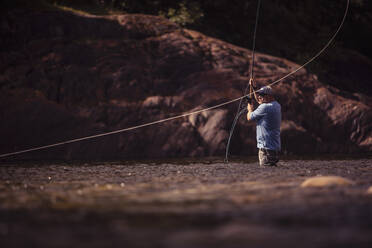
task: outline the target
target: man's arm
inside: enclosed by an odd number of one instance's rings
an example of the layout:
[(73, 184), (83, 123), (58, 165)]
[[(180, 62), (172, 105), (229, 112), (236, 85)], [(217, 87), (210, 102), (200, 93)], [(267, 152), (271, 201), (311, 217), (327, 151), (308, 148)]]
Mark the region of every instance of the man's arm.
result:
[(248, 110), (247, 117), (248, 122), (250, 120), (250, 116), (251, 114), (254, 110), (254, 108), (253, 104), (249, 103), (248, 102), (247, 109)]
[(247, 106), (248, 113), (247, 114), (247, 120), (250, 121), (257, 121), (264, 117), (267, 113), (267, 111), (265, 105), (266, 104), (260, 104), (255, 110), (253, 104), (249, 103)]

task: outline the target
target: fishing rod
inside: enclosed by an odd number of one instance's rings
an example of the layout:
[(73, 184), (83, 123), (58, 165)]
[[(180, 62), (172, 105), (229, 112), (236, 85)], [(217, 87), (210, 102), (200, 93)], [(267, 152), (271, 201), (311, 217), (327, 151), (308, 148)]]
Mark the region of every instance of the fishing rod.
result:
[[(350, 0), (347, 0), (347, 1), (344, 13), (341, 21), (338, 27), (335, 32), (324, 46), (322, 49), (321, 49), (312, 57), (306, 62), (294, 70), (288, 73), (287, 74), (271, 83), (270, 83), (265, 86), (271, 86), (278, 83), (294, 74), (305, 67), (316, 59), (328, 48), (340, 31), (343, 26), (349, 11)], [(230, 143), (230, 140), (232, 136), (233, 131), (237, 122), (236, 118), (237, 120), (241, 114), (240, 107), (240, 103), (239, 105), (238, 112), (233, 122), (232, 129), (231, 127), (228, 143), (226, 147), (225, 161), (227, 164), (228, 160), (228, 155)], [(238, 99), (242, 100), (244, 97), (251, 96), (252, 98), (252, 93), (245, 95), (242, 97)], [(253, 74), (253, 67), (251, 67), (251, 74)], [(257, 90), (253, 90), (253, 95), (256, 91)], [(254, 55), (252, 50), (252, 56)], [(257, 25), (257, 20), (256, 23)], [(252, 63), (254, 62), (253, 60)], [(253, 78), (252, 76), (251, 79)]]
[[(250, 78), (249, 82), (246, 87), (244, 93), (245, 96), (247, 92), (247, 88), (249, 87), (249, 94), (247, 97), (248, 103), (249, 101), (252, 105), (253, 103), (253, 99), (252, 95), (254, 91), (253, 88), (254, 67), (255, 57), (255, 49), (257, 29), (258, 24), (260, 7), (261, 3), (261, 0), (258, 0), (256, 12), (256, 16), (254, 30), (253, 38), (252, 51), (252, 60), (250, 68)], [(239, 103), (235, 117), (229, 133), (228, 143), (227, 143), (225, 155), (225, 163), (228, 163), (228, 159), (230, 143), (237, 121), (242, 113), (242, 110), (240, 110), (242, 101), (244, 99), (241, 99)], [(242, 107), (245, 108), (245, 106)]]

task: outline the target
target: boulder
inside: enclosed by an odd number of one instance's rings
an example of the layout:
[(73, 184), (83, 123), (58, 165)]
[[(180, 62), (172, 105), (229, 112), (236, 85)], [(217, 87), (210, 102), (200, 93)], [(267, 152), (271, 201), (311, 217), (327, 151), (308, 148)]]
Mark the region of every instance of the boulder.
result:
[(372, 196), (372, 186), (370, 186), (367, 190), (367, 194), (371, 194)]
[(319, 176), (317, 177), (313, 177), (306, 180), (301, 184), (301, 187), (320, 187), (339, 186), (349, 186), (353, 184), (353, 181), (347, 179), (342, 177), (336, 176)]

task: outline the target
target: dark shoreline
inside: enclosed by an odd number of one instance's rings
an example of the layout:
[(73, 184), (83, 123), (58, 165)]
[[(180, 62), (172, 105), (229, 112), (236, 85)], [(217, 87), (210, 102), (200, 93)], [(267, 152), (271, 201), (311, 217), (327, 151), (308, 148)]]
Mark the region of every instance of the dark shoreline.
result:
[[(73, 164), (100, 164), (104, 163), (111, 164), (124, 164), (131, 165), (139, 163), (151, 164), (149, 163), (158, 164), (168, 163), (179, 164), (186, 164), (203, 163), (207, 164), (214, 163), (225, 163), (225, 158), (217, 156), (213, 157), (177, 158), (154, 158), (138, 159), (134, 158), (122, 159), (100, 159), (82, 160), (76, 159), (64, 160), (60, 159), (56, 160), (44, 159), (27, 159), (17, 158), (17, 155), (12, 157), (4, 158), (0, 159), (0, 166), (6, 164), (18, 164), (29, 165), (36, 164), (40, 165), (55, 164), (66, 164), (64, 165)], [(306, 161), (313, 160), (318, 161), (325, 160), (329, 161), (340, 160), (349, 160), (372, 159), (372, 153), (366, 152), (365, 153), (347, 154), (316, 154), (294, 155), (281, 155), (279, 160), (284, 161), (302, 160)], [(238, 162), (247, 163), (253, 163), (259, 160), (256, 155), (246, 156), (238, 156), (234, 155), (229, 157), (229, 163), (234, 163)]]

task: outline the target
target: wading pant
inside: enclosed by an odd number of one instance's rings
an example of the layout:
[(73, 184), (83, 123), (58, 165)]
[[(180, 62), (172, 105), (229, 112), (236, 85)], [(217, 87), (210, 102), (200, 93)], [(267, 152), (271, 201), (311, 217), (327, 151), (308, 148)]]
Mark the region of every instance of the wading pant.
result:
[(279, 152), (277, 151), (265, 149), (260, 148), (259, 151), (258, 155), (259, 157), (259, 162), (260, 166), (276, 166), (276, 164), (279, 160)]

